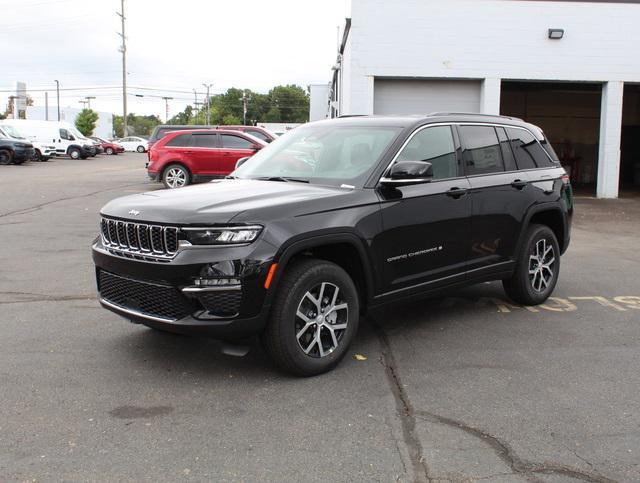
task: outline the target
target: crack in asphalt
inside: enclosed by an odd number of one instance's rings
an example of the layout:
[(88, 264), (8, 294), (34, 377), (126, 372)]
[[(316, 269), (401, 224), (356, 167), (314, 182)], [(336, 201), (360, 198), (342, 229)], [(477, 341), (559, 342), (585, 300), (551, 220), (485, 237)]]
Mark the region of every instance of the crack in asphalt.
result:
[(106, 192), (134, 186), (139, 186), (141, 183), (135, 183), (133, 184), (128, 184), (100, 190), (80, 195), (65, 197), (45, 202), (29, 207), (0, 214), (0, 218), (2, 218), (14, 215), (22, 215), (31, 213), (39, 210), (48, 205), (60, 202), (84, 198)]
[[(526, 461), (518, 457), (512, 448), (506, 443), (494, 436), (456, 420), (441, 416), (421, 410), (415, 411), (415, 417), (432, 423), (441, 424), (461, 430), (468, 434), (477, 438), (489, 445), (495, 452), (500, 459), (507, 464), (514, 473), (524, 476), (534, 476), (537, 474), (543, 474), (565, 476), (575, 479), (592, 483), (615, 483), (615, 480), (610, 479), (602, 475), (596, 471), (587, 472), (564, 465), (551, 462), (539, 463)], [(591, 464), (580, 458), (588, 464), (593, 468)]]
[(378, 324), (376, 320), (371, 318), (370, 321), (379, 340), (382, 353), (380, 361), (385, 368), (385, 372), (390, 388), (395, 400), (397, 413), (400, 417), (404, 441), (407, 447), (416, 482), (427, 482), (431, 483), (434, 480), (430, 477), (428, 466), (423, 456), (421, 443), (415, 431), (416, 422), (413, 408), (406, 392), (397, 372), (395, 360), (388, 337), (382, 326)]
[[(80, 294), (76, 295), (49, 295), (26, 292), (4, 292), (0, 291), (0, 296), (9, 296), (13, 298), (9, 300), (0, 300), (0, 305), (7, 304), (11, 304), (35, 302), (56, 302), (69, 301), (88, 300), (92, 300), (96, 298), (96, 296), (87, 294), (83, 295)], [(20, 297), (26, 297), (24, 298), (18, 298)]]
[(538, 463), (522, 460), (507, 443), (494, 436), (459, 421), (421, 410), (414, 409), (401, 381), (392, 348), (387, 334), (379, 323), (371, 316), (370, 322), (380, 342), (382, 353), (380, 361), (384, 367), (388, 382), (396, 403), (396, 408), (401, 420), (404, 441), (408, 449), (416, 481), (433, 483), (442, 479), (430, 474), (428, 465), (423, 457), (422, 446), (415, 429), (417, 418), (432, 423), (440, 424), (459, 429), (489, 445), (500, 459), (509, 466), (513, 474), (527, 477), (535, 481), (537, 476), (542, 474), (569, 477), (574, 479), (591, 483), (616, 483), (616, 480), (608, 478), (596, 471), (592, 464), (580, 456), (579, 458), (592, 468), (591, 472), (583, 471), (569, 466), (551, 462)]

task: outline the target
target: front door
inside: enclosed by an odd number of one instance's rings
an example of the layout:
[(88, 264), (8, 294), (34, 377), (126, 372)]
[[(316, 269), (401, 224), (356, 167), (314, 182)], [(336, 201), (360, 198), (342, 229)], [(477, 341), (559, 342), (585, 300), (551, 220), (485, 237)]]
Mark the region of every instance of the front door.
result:
[(434, 176), (430, 182), (420, 184), (390, 188), (384, 187), (378, 188), (381, 204), (383, 230), (375, 245), (377, 254), (384, 269), (383, 295), (408, 293), (444, 286), (465, 279), (470, 229), (471, 202), (468, 194), (469, 182), (461, 173), (457, 136), (451, 126), (447, 125), (426, 126), (413, 133), (394, 161), (426, 161), (432, 163)]
[(256, 153), (253, 147), (253, 143), (248, 139), (239, 135), (225, 134), (220, 134), (221, 144), (221, 174), (227, 175), (235, 170), (236, 163), (239, 159), (250, 156)]

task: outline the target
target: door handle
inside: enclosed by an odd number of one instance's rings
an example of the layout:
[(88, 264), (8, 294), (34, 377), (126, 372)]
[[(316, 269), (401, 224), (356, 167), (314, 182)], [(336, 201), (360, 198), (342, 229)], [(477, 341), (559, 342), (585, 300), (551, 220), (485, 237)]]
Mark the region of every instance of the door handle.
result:
[(454, 187), (449, 190), (445, 193), (449, 196), (457, 199), (466, 194), (468, 190), (463, 188)]
[(519, 179), (515, 179), (511, 184), (511, 186), (517, 189), (521, 190), (526, 187), (528, 183), (525, 181)]
[(192, 154), (193, 152), (189, 150), (183, 152), (186, 154)]

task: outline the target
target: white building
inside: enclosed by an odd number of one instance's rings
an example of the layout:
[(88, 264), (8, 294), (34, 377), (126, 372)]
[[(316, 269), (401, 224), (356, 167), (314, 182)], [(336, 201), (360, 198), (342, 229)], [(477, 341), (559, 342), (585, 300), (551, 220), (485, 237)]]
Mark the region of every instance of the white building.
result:
[(329, 100), (331, 85), (327, 83), (323, 84), (312, 84), (308, 86), (308, 90), (310, 97), (310, 104), (309, 121), (315, 121), (327, 118), (329, 114)]
[(601, 1), (497, 0), (352, 0), (351, 18), (347, 20), (332, 84), (330, 116), (353, 114), (395, 114), (463, 111), (517, 116), (543, 127), (577, 186), (592, 190), (600, 197), (617, 197), (619, 188), (638, 188), (640, 179), (640, 1), (605, 0)]
[[(109, 138), (113, 136), (113, 114), (106, 112), (98, 112), (99, 117), (93, 135), (102, 138)], [(57, 109), (54, 105), (53, 109), (49, 106), (48, 115), (48, 119), (45, 107), (39, 106), (28, 106), (26, 110), (26, 119), (34, 120), (57, 120)], [(75, 119), (82, 109), (66, 107), (67, 108), (60, 107), (60, 121), (68, 122), (75, 125)]]

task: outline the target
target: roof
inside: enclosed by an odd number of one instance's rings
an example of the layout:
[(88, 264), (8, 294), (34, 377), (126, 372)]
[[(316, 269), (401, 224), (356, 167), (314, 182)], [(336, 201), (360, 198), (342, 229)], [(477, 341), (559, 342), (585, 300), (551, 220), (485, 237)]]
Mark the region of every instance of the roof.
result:
[(437, 112), (436, 113), (404, 115), (348, 115), (333, 119), (317, 122), (334, 122), (344, 124), (359, 125), (366, 124), (405, 127), (433, 122), (489, 122), (501, 124), (522, 125), (529, 125), (519, 118), (495, 115), (472, 113), (459, 113)]

